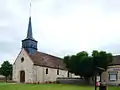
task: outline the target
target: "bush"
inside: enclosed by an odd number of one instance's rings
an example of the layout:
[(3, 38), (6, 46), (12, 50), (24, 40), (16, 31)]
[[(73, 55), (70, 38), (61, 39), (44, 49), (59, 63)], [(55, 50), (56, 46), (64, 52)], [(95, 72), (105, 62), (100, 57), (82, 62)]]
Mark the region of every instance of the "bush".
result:
[(49, 83), (52, 83), (52, 81), (49, 81)]
[(45, 81), (45, 84), (49, 83), (47, 82), (49, 81)]
[(33, 82), (33, 84), (36, 84), (36, 82)]
[(61, 82), (57, 81), (55, 82), (58, 84)]
[(53, 83), (56, 83), (56, 81), (53, 81)]

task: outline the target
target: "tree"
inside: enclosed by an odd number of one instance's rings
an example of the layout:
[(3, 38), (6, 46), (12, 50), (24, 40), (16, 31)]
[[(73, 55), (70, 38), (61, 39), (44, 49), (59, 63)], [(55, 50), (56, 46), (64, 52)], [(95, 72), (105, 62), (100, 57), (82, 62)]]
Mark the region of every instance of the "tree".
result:
[(94, 64), (96, 68), (95, 70), (97, 74), (98, 73), (101, 77), (102, 72), (107, 70), (109, 64), (112, 62), (113, 58), (111, 53), (108, 53), (104, 51), (100, 51), (100, 52), (96, 50), (95, 49), (92, 53), (92, 57), (94, 62)]
[(0, 72), (4, 77), (5, 75), (6, 83), (7, 81), (8, 76), (10, 76), (12, 75), (12, 64), (9, 63), (9, 61), (4, 61), (2, 65), (1, 64)]
[[(76, 74), (74, 75), (79, 75), (83, 77), (88, 81), (90, 77), (94, 76), (96, 72), (97, 73), (101, 74), (103, 72), (100, 68), (102, 68), (106, 70), (107, 70), (107, 68), (110, 62), (111, 64), (112, 60), (112, 54), (110, 53), (106, 53), (105, 51), (101, 51), (99, 52), (96, 50), (93, 51), (91, 56), (89, 56), (87, 52), (83, 51), (76, 54), (77, 55), (65, 56), (64, 59), (65, 64), (66, 62), (66, 67), (67, 67), (69, 72), (74, 73)], [(99, 67), (99, 69), (96, 70), (96, 67)]]
[(76, 74), (74, 75), (79, 75), (83, 77), (88, 81), (89, 79), (89, 77), (93, 76), (94, 72), (93, 71), (94, 67), (93, 66), (93, 61), (91, 57), (89, 57), (87, 52), (83, 51), (81, 52), (80, 52), (75, 55), (69, 56), (65, 56), (64, 59), (65, 64), (66, 62), (66, 67), (67, 67), (69, 72), (74, 73)]

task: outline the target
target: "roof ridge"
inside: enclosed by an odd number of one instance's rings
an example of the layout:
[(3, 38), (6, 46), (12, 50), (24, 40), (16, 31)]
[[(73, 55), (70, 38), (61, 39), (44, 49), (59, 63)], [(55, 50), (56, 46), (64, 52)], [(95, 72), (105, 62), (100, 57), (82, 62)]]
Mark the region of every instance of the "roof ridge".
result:
[(115, 55), (112, 57), (120, 56), (120, 55)]
[(40, 53), (45, 54), (49, 56), (50, 56), (63, 60), (63, 59), (57, 56), (46, 53), (38, 51), (36, 52)]

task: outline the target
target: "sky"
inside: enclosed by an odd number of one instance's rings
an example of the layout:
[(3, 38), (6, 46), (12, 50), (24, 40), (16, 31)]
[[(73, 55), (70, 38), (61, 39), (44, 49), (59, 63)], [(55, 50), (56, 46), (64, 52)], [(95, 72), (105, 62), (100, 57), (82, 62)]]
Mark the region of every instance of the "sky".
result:
[[(86, 51), (90, 53), (94, 50), (103, 50), (109, 52), (110, 52), (114, 55), (116, 55), (120, 54), (120, 0), (32, 0), (32, 5), (31, 12), (32, 22), (33, 36), (38, 42), (38, 49), (39, 51), (54, 55), (59, 57), (63, 57), (67, 55), (71, 55), (81, 51)], [(28, 21), (30, 14), (29, 6), (30, 0), (0, 0), (0, 65), (3, 61), (8, 60), (12, 63), (14, 62), (21, 49), (21, 40), (22, 40), (27, 36)]]

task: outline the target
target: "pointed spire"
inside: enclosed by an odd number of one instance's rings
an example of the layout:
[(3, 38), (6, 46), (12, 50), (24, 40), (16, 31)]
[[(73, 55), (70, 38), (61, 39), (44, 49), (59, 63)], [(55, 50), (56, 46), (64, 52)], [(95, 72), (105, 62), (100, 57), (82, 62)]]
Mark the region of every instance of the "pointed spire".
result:
[(32, 33), (32, 29), (31, 16), (31, 0), (30, 1), (30, 7), (29, 11), (30, 9), (29, 13), (30, 17), (29, 15), (29, 22), (28, 27), (27, 38), (32, 39), (33, 39)]
[(31, 14), (31, 0), (30, 0), (30, 4), (29, 7), (30, 5), (29, 10), (29, 21), (28, 26), (27, 37), (23, 40), (22, 41), (22, 48), (24, 48), (28, 53), (29, 54), (35, 54), (37, 51), (37, 41), (33, 38), (32, 33), (32, 27)]
[(29, 17), (29, 22), (28, 27), (27, 38), (32, 39), (33, 39), (32, 32), (32, 28), (31, 17)]

